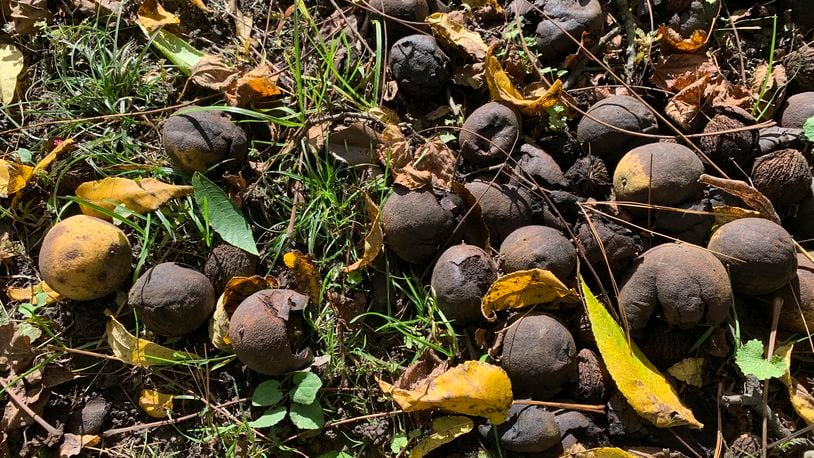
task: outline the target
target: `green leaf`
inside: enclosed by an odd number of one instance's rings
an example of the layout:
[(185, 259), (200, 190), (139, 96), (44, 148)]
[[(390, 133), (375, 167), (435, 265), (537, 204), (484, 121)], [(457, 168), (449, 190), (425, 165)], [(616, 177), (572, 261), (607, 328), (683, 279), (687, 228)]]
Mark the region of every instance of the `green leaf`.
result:
[(355, 458), (351, 455), (345, 452), (341, 451), (332, 451), (320, 455), (316, 458)]
[(804, 136), (810, 141), (814, 142), (814, 115), (806, 120), (803, 126)]
[(317, 375), (311, 372), (295, 372), (293, 375), (293, 381), (295, 386), (291, 391), (292, 400), (296, 403), (305, 404), (311, 404), (315, 401), (317, 392), (322, 387), (322, 381)]
[(243, 214), (217, 185), (201, 174), (196, 172), (192, 179), (192, 183), (194, 191), (194, 198), (199, 207), (206, 212), (204, 216), (214, 230), (219, 233), (224, 241), (255, 255), (259, 255), (252, 232)]
[(198, 50), (182, 39), (170, 32), (160, 29), (153, 35), (145, 28), (139, 24), (139, 26), (147, 37), (152, 39), (152, 45), (157, 48), (160, 52), (186, 75), (191, 75), (191, 68), (203, 57), (204, 53)]
[(409, 444), (409, 440), (405, 434), (400, 433), (394, 435), (391, 441), (390, 448), (391, 452), (395, 455), (397, 455)]
[(759, 380), (764, 380), (781, 377), (787, 369), (787, 363), (780, 355), (775, 355), (768, 359), (764, 359), (764, 345), (760, 340), (752, 339), (736, 350), (735, 359), (737, 365), (745, 375), (751, 375), (755, 377)]
[(265, 428), (273, 426), (277, 424), (283, 420), (287, 414), (287, 410), (285, 406), (277, 406), (269, 410), (260, 417), (255, 420), (248, 422), (248, 426), (255, 428)]
[(322, 408), (318, 401), (311, 404), (292, 403), (291, 406), (290, 418), (291, 420), (297, 428), (307, 430), (320, 429), (325, 423)]
[(282, 391), (279, 388), (280, 382), (276, 380), (268, 380), (259, 384), (255, 390), (252, 399), (252, 404), (255, 406), (270, 406), (278, 403), (282, 399), (283, 395)]

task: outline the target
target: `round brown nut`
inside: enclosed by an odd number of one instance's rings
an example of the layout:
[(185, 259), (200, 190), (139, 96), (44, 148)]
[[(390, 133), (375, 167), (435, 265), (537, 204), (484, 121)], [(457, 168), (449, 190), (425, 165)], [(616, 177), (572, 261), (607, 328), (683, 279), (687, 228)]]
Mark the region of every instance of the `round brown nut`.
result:
[(531, 196), (525, 189), (509, 185), (504, 185), (482, 180), (476, 180), (465, 185), (465, 186), (479, 203), (484, 221), (489, 230), (492, 244), (498, 246), (510, 233), (519, 228), (530, 224), (532, 219)]
[(604, 16), (599, 0), (561, 0), (544, 2), (542, 8), (545, 14), (544, 19), (539, 22), (536, 29), (536, 46), (539, 58), (545, 62), (552, 62), (563, 57), (577, 49), (577, 45), (571, 37), (581, 37), (586, 32), (596, 39), (601, 32), (603, 27)]
[(807, 160), (799, 151), (792, 149), (785, 149), (767, 154), (758, 158), (753, 166), (751, 175), (754, 187), (766, 196), (777, 207), (794, 205), (809, 194), (812, 183), (812, 174)]
[(585, 143), (589, 153), (596, 155), (607, 161), (608, 165), (612, 165), (627, 151), (637, 146), (652, 142), (654, 140), (646, 138), (628, 134), (617, 129), (640, 133), (655, 134), (658, 130), (657, 120), (651, 110), (637, 99), (629, 96), (611, 96), (596, 103), (589, 108), (586, 115), (580, 121), (577, 127), (577, 138), (580, 142)]
[(748, 170), (758, 145), (759, 135), (758, 130), (744, 130), (737, 132), (718, 134), (720, 132), (738, 129), (755, 124), (755, 119), (745, 110), (735, 107), (729, 107), (712, 117), (703, 130), (703, 134), (715, 134), (702, 136), (699, 141), (701, 150), (715, 163), (734, 175), (741, 170)]
[(169, 336), (179, 336), (189, 333), (205, 322), (214, 310), (216, 300), (213, 288), (207, 277), (197, 271), (173, 262), (165, 262), (157, 265), (143, 273), (131, 288), (128, 297), (128, 302), (138, 313), (139, 318), (146, 324), (147, 328), (160, 335)]
[[(496, 432), (500, 440), (500, 445), (507, 450), (518, 453), (540, 453), (552, 448), (560, 443), (560, 430), (553, 414), (540, 406), (531, 405), (513, 404), (509, 409), (507, 418), (505, 422), (496, 426), (489, 423), (479, 426), (478, 432), (484, 437), (491, 440)], [(495, 427), (497, 431), (493, 431)]]
[(573, 380), (576, 376), (576, 348), (573, 338), (568, 329), (552, 316), (544, 314), (535, 314), (531, 315), (522, 315), (511, 322), (504, 337), (501, 358), (501, 363), (511, 380), (516, 394), (527, 392), (537, 399), (548, 399), (559, 393), (567, 381)]
[(442, 89), (449, 78), (451, 70), (450, 60), (439, 47), (435, 39), (430, 35), (416, 34), (404, 37), (394, 43), (390, 50), (389, 61), (391, 71), (400, 91), (410, 97), (415, 97), (423, 100), (431, 97)]
[(162, 129), (163, 146), (173, 163), (182, 170), (188, 173), (200, 172), (204, 173), (211, 167), (225, 161), (227, 169), (235, 169), (242, 165), (246, 158), (248, 151), (248, 139), (245, 132), (231, 121), (227, 114), (221, 111), (202, 111), (170, 116), (163, 124)]
[(697, 181), (704, 172), (704, 165), (694, 152), (685, 146), (673, 143), (652, 143), (635, 148), (627, 153), (619, 162), (614, 172), (613, 183), (616, 199), (620, 201), (629, 201), (667, 206), (677, 205), (696, 196), (702, 191), (703, 186)]
[(568, 181), (554, 158), (542, 149), (530, 144), (523, 144), (520, 149), (520, 155), (517, 160), (517, 164), (514, 169), (517, 175), (527, 177), (540, 186), (545, 188), (554, 189), (563, 189), (568, 187)]
[(791, 283), (782, 289), (780, 296), (784, 300), (779, 319), (779, 326), (786, 331), (808, 334), (814, 331), (814, 264), (804, 254), (797, 254), (798, 266), (796, 276)]
[(236, 277), (249, 277), (257, 273), (258, 257), (241, 249), (231, 245), (224, 243), (214, 247), (207, 258), (204, 265), (203, 273), (211, 282), (217, 296), (222, 294), (226, 285), (231, 278)]
[(814, 92), (803, 92), (790, 97), (784, 102), (781, 115), (781, 126), (788, 128), (803, 128), (806, 121), (814, 115)]
[(729, 269), (733, 292), (738, 294), (751, 295), (766, 294), (777, 290), (787, 284), (796, 275), (797, 265), (794, 243), (790, 234), (778, 224), (763, 218), (741, 218), (722, 225), (711, 237), (708, 247)]
[(308, 304), (308, 297), (292, 290), (278, 289), (267, 289), (255, 293), (247, 298), (237, 307), (230, 320), (229, 334), (235, 354), (248, 368), (263, 374), (275, 376), (302, 369), (311, 363), (312, 359), (308, 348), (295, 353), (301, 345), (301, 321), (293, 312), (301, 310)]
[(814, 90), (814, 46), (803, 45), (801, 48), (790, 53), (784, 60), (787, 74), (791, 77), (799, 90), (804, 91), (810, 91)]
[(432, 271), (431, 284), (436, 296), (438, 306), (448, 320), (454, 321), (456, 325), (464, 326), (477, 323), (483, 319), (481, 312), (481, 301), (491, 285), (498, 278), (497, 269), (493, 261), (486, 252), (477, 246), (463, 244), (450, 247), (440, 256)]
[(659, 306), (667, 322), (681, 328), (690, 328), (700, 324), (717, 325), (727, 318), (732, 299), (732, 291), (726, 269), (716, 256), (704, 249), (691, 244), (667, 243), (650, 249), (640, 257), (619, 293), (619, 305), (626, 315), (628, 324), (631, 330), (638, 331), (645, 329), (651, 316)]
[(561, 280), (566, 280), (573, 272), (576, 266), (577, 258), (577, 253), (572, 243), (559, 230), (545, 226), (531, 225), (522, 227), (509, 234), (500, 246), (500, 253), (501, 265), (505, 273), (536, 268), (548, 270)]
[(521, 121), (517, 114), (510, 107), (498, 102), (488, 102), (475, 110), (467, 117), (459, 134), (459, 143), (464, 159), (475, 164), (493, 163), (508, 159), (514, 148), (521, 131)]

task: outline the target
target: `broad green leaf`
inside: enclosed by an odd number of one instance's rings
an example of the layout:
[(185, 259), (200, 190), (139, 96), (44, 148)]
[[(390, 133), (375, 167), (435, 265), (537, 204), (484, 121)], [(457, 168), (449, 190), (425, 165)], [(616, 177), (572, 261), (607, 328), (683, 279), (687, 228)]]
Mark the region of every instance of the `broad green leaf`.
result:
[(631, 407), (641, 416), (660, 428), (683, 426), (699, 429), (704, 426), (694, 416), (691, 410), (682, 403), (674, 389), (665, 378), (627, 336), (621, 327), (592, 293), (580, 276), (580, 283), (593, 335), (603, 360), (611, 376)]
[(315, 374), (311, 372), (295, 372), (293, 376), (293, 381), (295, 386), (291, 391), (291, 398), (295, 403), (306, 404), (311, 404), (316, 400), (316, 395), (322, 384), (321, 379)]
[(291, 403), (290, 419), (298, 429), (308, 430), (319, 429), (325, 424), (322, 408), (319, 402), (314, 402), (310, 404)]
[(205, 214), (205, 218), (214, 230), (219, 233), (224, 241), (255, 255), (259, 255), (252, 232), (243, 214), (228, 197), (220, 187), (199, 173), (195, 173), (192, 180), (195, 201)]
[(755, 377), (759, 380), (766, 380), (772, 378), (780, 378), (786, 371), (788, 366), (787, 362), (782, 356), (774, 355), (770, 359), (764, 358), (764, 344), (759, 340), (753, 339), (737, 349), (735, 353), (735, 361), (738, 366), (745, 375), (751, 375)]
[(276, 380), (266, 380), (257, 386), (252, 397), (252, 404), (255, 406), (270, 406), (276, 404), (282, 399), (283, 395), (282, 391), (279, 388), (280, 382)]
[(391, 441), (390, 448), (391, 452), (395, 455), (397, 455), (409, 444), (409, 439), (404, 433), (399, 433), (394, 435)]
[(287, 413), (286, 407), (281, 405), (268, 410), (260, 417), (255, 420), (248, 422), (248, 426), (255, 428), (267, 428), (276, 425), (284, 419)]
[(809, 141), (814, 142), (814, 115), (806, 120), (803, 126), (804, 135)]
[(198, 50), (184, 40), (172, 33), (167, 31), (162, 28), (153, 34), (143, 26), (139, 24), (139, 26), (147, 37), (152, 39), (152, 45), (157, 48), (160, 52), (186, 75), (191, 75), (191, 69), (205, 54)]
[(474, 423), (470, 418), (462, 416), (446, 416), (436, 418), (432, 420), (432, 433), (417, 444), (410, 454), (410, 458), (422, 458), (427, 454), (443, 445), (452, 441), (458, 437), (468, 433), (474, 428)]

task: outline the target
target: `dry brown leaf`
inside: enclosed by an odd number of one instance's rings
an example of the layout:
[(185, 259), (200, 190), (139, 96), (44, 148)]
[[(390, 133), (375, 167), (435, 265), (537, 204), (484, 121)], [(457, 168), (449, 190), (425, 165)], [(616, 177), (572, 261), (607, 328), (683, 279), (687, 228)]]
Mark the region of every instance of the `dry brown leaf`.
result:
[(697, 30), (693, 32), (690, 38), (685, 39), (675, 30), (662, 24), (659, 28), (660, 41), (662, 45), (667, 45), (667, 47), (673, 50), (685, 53), (695, 53), (705, 46), (707, 42), (707, 32), (702, 30)]
[(486, 56), (488, 48), (486, 44), (478, 33), (469, 30), (461, 23), (455, 20), (445, 13), (437, 12), (427, 17), (424, 21), (429, 25), (432, 32), (436, 39), (449, 46), (455, 46), (459, 48), (475, 60), (483, 60)]
[(276, 84), (278, 77), (273, 68), (267, 64), (261, 64), (247, 73), (239, 77), (233, 87), (229, 87), (225, 93), (225, 97), (228, 103), (233, 106), (246, 107), (251, 107), (261, 104), (279, 96), (282, 92)]
[[(118, 177), (108, 177), (101, 180), (82, 183), (76, 190), (76, 196), (94, 205), (113, 211), (121, 203), (131, 211), (141, 214), (156, 210), (170, 200), (192, 194), (193, 186), (182, 186), (167, 184), (153, 178), (146, 178), (139, 181)], [(96, 211), (88, 206), (80, 204), (80, 208), (84, 214), (104, 219), (110, 219), (107, 215)]]
[(764, 112), (764, 117), (771, 118), (777, 110), (780, 101), (784, 100), (785, 88), (788, 83), (788, 79), (785, 68), (782, 64), (775, 63), (769, 76), (768, 71), (768, 64), (763, 63), (757, 66), (752, 76), (749, 87), (748, 93), (750, 97), (750, 102), (758, 103), (758, 112)]
[(66, 433), (63, 437), (63, 441), (60, 446), (59, 453), (59, 458), (68, 458), (82, 454), (81, 453), (83, 448), (95, 446), (101, 442), (101, 437), (97, 435), (83, 435), (70, 433)]
[(523, 94), (514, 87), (510, 79), (493, 53), (495, 45), (491, 45), (485, 59), (485, 78), (492, 100), (505, 103), (516, 108), (526, 115), (539, 116), (559, 103), (564, 93), (562, 83), (558, 78), (548, 89), (543, 91), (537, 90), (532, 94)]
[[(14, 393), (18, 399), (19, 399), (36, 414), (41, 416), (48, 402), (50, 391), (44, 389), (42, 381), (42, 370), (36, 369), (30, 372), (16, 383), (8, 386), (8, 390)], [(33, 424), (34, 419), (21, 409), (13, 402), (8, 402), (5, 407), (2, 419), (0, 419), (0, 430), (8, 431), (21, 428)]]
[(173, 401), (173, 395), (162, 393), (158, 391), (143, 389), (141, 392), (139, 399), (139, 405), (144, 412), (151, 417), (159, 419), (166, 418), (172, 409)]
[[(322, 146), (324, 145), (328, 153), (335, 159), (350, 165), (355, 165), (370, 164), (375, 162), (375, 152), (380, 142), (378, 133), (371, 127), (361, 122), (357, 122), (339, 130), (327, 133), (327, 145), (323, 140), (318, 145), (318, 150), (322, 150)], [(314, 140), (318, 142), (319, 138)]]
[(704, 76), (713, 76), (717, 74), (718, 70), (714, 63), (707, 57), (702, 55), (684, 54), (672, 54), (661, 58), (654, 66), (651, 82), (659, 88), (674, 92), (678, 92)]
[(375, 203), (366, 192), (362, 192), (365, 199), (365, 205), (369, 220), (371, 221), (371, 226), (364, 240), (364, 251), (362, 257), (352, 264), (344, 268), (343, 272), (347, 273), (355, 271), (371, 263), (380, 253), (383, 246), (383, 233), (379, 218), (379, 209)]
[(739, 198), (753, 209), (759, 212), (765, 218), (780, 224), (780, 219), (775, 210), (771, 202), (760, 192), (743, 181), (726, 179), (711, 176), (706, 174), (702, 174), (698, 181), (701, 183), (715, 187), (727, 193)]
[(48, 4), (47, 0), (9, 0), (9, 4), (11, 12), (10, 16), (12, 24), (16, 33), (22, 35), (26, 35), (35, 33), (37, 29), (36, 24), (41, 21), (49, 21), (52, 15), (48, 8)]
[(180, 18), (172, 13), (168, 12), (157, 0), (144, 0), (138, 10), (136, 22), (149, 31), (153, 32), (165, 26), (172, 25), (176, 25), (180, 24)]
[(61, 295), (55, 291), (43, 281), (42, 282), (24, 287), (17, 288), (9, 287), (6, 292), (7, 296), (14, 301), (23, 302), (36, 303), (36, 296), (42, 293), (45, 293), (45, 305), (51, 304), (59, 301), (63, 299)]
[(681, 126), (684, 130), (690, 130), (694, 121), (701, 110), (702, 105), (704, 101), (704, 94), (709, 83), (709, 76), (703, 76), (673, 96), (667, 103), (665, 107), (665, 114), (670, 118)]
[(0, 159), (0, 198), (5, 198), (23, 189), (27, 184), (33, 173), (33, 168), (29, 166)]
[(285, 265), (294, 272), (298, 287), (308, 293), (312, 304), (319, 306), (321, 303), (321, 280), (319, 272), (316, 266), (308, 256), (298, 251), (290, 251), (284, 254), (283, 259)]
[(473, 64), (467, 64), (455, 67), (452, 76), (452, 82), (459, 85), (466, 86), (477, 90), (483, 86), (485, 78), (485, 64), (482, 62), (478, 62)]
[(432, 138), (413, 151), (408, 141), (401, 134), (397, 126), (387, 125), (382, 135), (382, 143), (378, 151), (379, 159), (383, 164), (389, 164), (395, 183), (414, 190), (429, 186), (444, 188), (450, 188), (457, 161), (455, 153), (441, 141), (439, 137)]
[(536, 268), (527, 270), (516, 271), (503, 276), (494, 282), (482, 299), (481, 308), (482, 314), (488, 320), (493, 322), (496, 318), (495, 311), (522, 308), (538, 304), (546, 304), (566, 298), (575, 296), (573, 292), (548, 270)]
[(248, 54), (250, 51), (252, 42), (251, 38), (252, 26), (252, 16), (244, 14), (239, 7), (237, 0), (228, 0), (226, 4), (227, 13), (234, 19), (235, 25), (235, 34), (241, 44), (240, 51), (244, 54)]
[(33, 361), (34, 355), (31, 349), (30, 342), (30, 337), (21, 335), (16, 326), (13, 322), (0, 326), (0, 373), (7, 373), (22, 374), (29, 364)]
[(431, 348), (427, 347), (418, 360), (411, 364), (393, 384), (394, 387), (405, 390), (413, 390), (422, 385), (446, 372), (449, 368), (449, 360), (441, 360)]
[(220, 57), (210, 54), (204, 54), (190, 70), (191, 72), (190, 80), (194, 83), (202, 87), (218, 91), (224, 91), (228, 88), (234, 85), (239, 76), (239, 72), (234, 68), (226, 64)]

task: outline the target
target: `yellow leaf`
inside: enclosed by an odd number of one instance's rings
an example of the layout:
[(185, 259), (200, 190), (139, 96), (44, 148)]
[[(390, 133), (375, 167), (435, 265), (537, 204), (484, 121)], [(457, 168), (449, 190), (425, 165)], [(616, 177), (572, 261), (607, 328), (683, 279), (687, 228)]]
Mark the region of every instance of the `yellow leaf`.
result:
[(4, 198), (17, 192), (24, 188), (27, 184), (31, 177), (33, 172), (33, 168), (29, 166), (0, 159), (0, 198)]
[(108, 344), (113, 352), (114, 356), (126, 363), (141, 367), (146, 367), (157, 365), (173, 364), (184, 361), (198, 359), (196, 355), (177, 351), (137, 337), (128, 332), (126, 328), (112, 316), (109, 310), (104, 313), (110, 317), (106, 327)]
[(224, 295), (222, 294), (219, 298), (216, 304), (215, 310), (209, 322), (209, 333), (210, 339), (215, 347), (224, 352), (233, 353), (229, 332), (230, 318), (224, 307)]
[(363, 192), (368, 216), (371, 221), (371, 227), (365, 238), (363, 257), (351, 265), (344, 268), (343, 271), (347, 273), (352, 272), (371, 263), (377, 257), (381, 250), (383, 245), (383, 234), (379, 218), (379, 209), (367, 193)]
[(270, 66), (263, 63), (240, 77), (232, 87), (227, 88), (225, 95), (226, 99), (230, 105), (243, 107), (248, 106), (252, 106), (263, 102), (267, 102), (270, 98), (274, 98), (282, 93), (276, 83), (278, 79), (277, 72)]
[[(82, 183), (76, 190), (76, 195), (92, 204), (105, 208), (112, 211), (121, 203), (131, 211), (141, 214), (155, 210), (171, 199), (190, 195), (193, 190), (192, 186), (180, 186), (167, 184), (155, 179), (147, 178), (139, 181), (118, 177), (109, 177), (101, 180)], [(87, 215), (105, 219), (110, 219), (107, 215), (100, 213), (85, 205), (80, 205), (82, 212)]]
[(59, 458), (68, 458), (82, 454), (81, 453), (83, 448), (96, 446), (101, 441), (101, 437), (97, 435), (81, 434), (65, 433), (62, 444), (60, 445), (59, 454)]
[(781, 378), (781, 380), (787, 388), (792, 406), (797, 413), (805, 422), (808, 426), (814, 424), (814, 396), (790, 374), (791, 356), (793, 348), (793, 344), (788, 344), (778, 348), (774, 354), (781, 355), (787, 362), (786, 371)]
[(438, 12), (430, 15), (425, 20), (429, 25), (434, 36), (440, 41), (450, 46), (457, 46), (476, 60), (482, 60), (487, 56), (488, 47), (479, 34), (470, 30), (466, 29), (464, 25), (451, 19), (448, 14)]
[(673, 388), (664, 377), (641, 352), (635, 344), (629, 341), (623, 330), (601, 303), (597, 299), (580, 276), (580, 283), (592, 331), (598, 348), (610, 375), (630, 406), (641, 416), (661, 428), (683, 426), (699, 429), (704, 427), (681, 401)]
[(634, 458), (637, 456), (619, 448), (613, 447), (600, 447), (602, 448), (597, 448), (573, 452), (567, 452), (560, 458)]
[(707, 42), (707, 33), (702, 30), (695, 30), (689, 39), (684, 39), (678, 32), (671, 28), (661, 25), (659, 28), (659, 32), (661, 43), (666, 45), (675, 50), (686, 53), (694, 53), (701, 49)]
[(761, 213), (756, 211), (733, 206), (716, 206), (712, 209), (715, 216), (715, 226), (720, 226), (737, 219), (751, 217), (762, 217)]
[(432, 433), (427, 437), (421, 440), (411, 452), (410, 458), (422, 458), (428, 453), (452, 441), (456, 438), (470, 432), (474, 427), (474, 422), (467, 417), (461, 416), (444, 416), (432, 420), (431, 425)]
[(272, 277), (255, 276), (249, 277), (234, 277), (228, 280), (223, 293), (217, 301), (215, 311), (209, 322), (209, 333), (210, 339), (215, 347), (226, 352), (233, 353), (230, 339), (228, 334), (231, 315), (240, 303), (246, 298), (258, 291), (277, 287), (277, 281)]
[(180, 24), (180, 18), (169, 12), (156, 0), (144, 0), (137, 12), (138, 17), (136, 22), (143, 27), (152, 32), (164, 26), (171, 25), (176, 25)]
[(494, 45), (488, 48), (485, 64), (485, 77), (492, 100), (502, 102), (519, 109), (522, 113), (533, 116), (539, 115), (559, 103), (563, 94), (563, 83), (558, 79), (545, 91), (536, 90), (527, 97), (514, 87), (509, 78), (496, 57), (492, 56), (494, 49)]
[(503, 276), (493, 283), (482, 300), (481, 309), (483, 316), (490, 321), (494, 321), (496, 317), (494, 312), (509, 309), (516, 309), (538, 304), (548, 303), (574, 295), (573, 292), (548, 270), (536, 268), (534, 269), (517, 271)]
[(212, 10), (208, 7), (206, 5), (203, 1), (204, 0), (190, 0), (190, 1), (193, 5), (199, 9), (204, 12), (212, 12)]
[(485, 417), (495, 424), (503, 423), (508, 415), (508, 410), (512, 403), (511, 381), (502, 368), (478, 361), (467, 361), (462, 364), (446, 371), (434, 378), (424, 381), (411, 390), (401, 389), (381, 380), (378, 383), (383, 392), (388, 395), (406, 412), (438, 408), (448, 412)]
[(685, 358), (667, 369), (668, 373), (677, 379), (692, 386), (700, 387), (703, 385), (702, 376), (702, 370), (704, 362), (704, 358)]
[(298, 287), (307, 289), (312, 303), (318, 306), (321, 302), (321, 281), (318, 270), (309, 257), (298, 251), (290, 251), (285, 254), (283, 258), (285, 265), (294, 272)]
[(48, 154), (41, 160), (36, 164), (31, 174), (36, 174), (50, 165), (59, 155), (72, 150), (75, 143), (73, 139), (69, 138), (60, 143), (52, 149), (50, 153)]
[(24, 60), (23, 55), (18, 48), (11, 44), (0, 44), (0, 101), (4, 105), (10, 104), (14, 99), (16, 92), (18, 79), (24, 68)]
[(173, 395), (163, 393), (153, 390), (142, 389), (139, 399), (139, 405), (143, 411), (153, 418), (166, 418), (171, 410), (173, 402)]
[(36, 296), (42, 293), (46, 293), (45, 305), (51, 304), (59, 301), (63, 299), (61, 295), (55, 291), (43, 281), (37, 284), (33, 284), (26, 287), (16, 288), (9, 287), (7, 290), (7, 296), (11, 299), (20, 302), (25, 302), (36, 303)]

